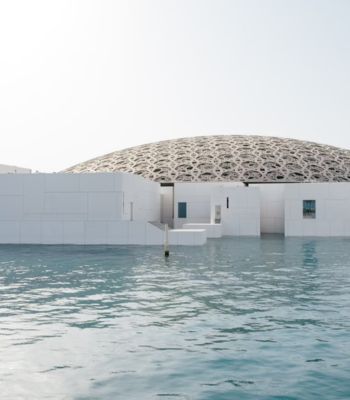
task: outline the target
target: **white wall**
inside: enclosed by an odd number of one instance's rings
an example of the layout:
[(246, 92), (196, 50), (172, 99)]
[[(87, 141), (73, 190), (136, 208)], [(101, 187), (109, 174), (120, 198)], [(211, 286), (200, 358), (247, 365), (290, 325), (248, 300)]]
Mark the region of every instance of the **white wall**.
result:
[[(211, 223), (213, 212), (215, 205), (221, 205), (222, 219), (222, 231), (223, 235), (260, 235), (260, 207), (259, 192), (257, 188), (244, 187), (242, 183), (176, 183), (174, 194), (174, 223), (176, 228), (181, 228), (183, 224), (196, 223)], [(178, 202), (187, 202), (187, 218), (178, 218)], [(226, 207), (226, 197), (230, 198), (229, 210)]]
[[(313, 183), (311, 184), (287, 184), (285, 190), (285, 236), (350, 236), (350, 183)], [(303, 200), (316, 200), (316, 219), (303, 218)]]
[(261, 233), (277, 233), (284, 234), (284, 196), (285, 184), (253, 184), (249, 187), (255, 187), (259, 189), (260, 193), (261, 231)]
[[(97, 244), (138, 243), (144, 237), (142, 232), (147, 229), (147, 221), (159, 221), (160, 215), (160, 205), (159, 184), (152, 182), (131, 174), (121, 173), (67, 174), (6, 174), (0, 175), (0, 243), (31, 243), (54, 244), (68, 243), (75, 244)], [(134, 202), (134, 222), (130, 222), (130, 201)]]
[(21, 173), (19, 174), (27, 173), (31, 173), (31, 169), (8, 165), (0, 164), (0, 174), (7, 173)]
[[(234, 236), (260, 236), (260, 191), (256, 188), (237, 186), (233, 187), (224, 185), (217, 189), (213, 195), (211, 203), (211, 214), (215, 215), (215, 205), (221, 205), (221, 215), (222, 231), (223, 235)], [(227, 196), (229, 199), (229, 208), (227, 208)]]
[(160, 221), (164, 224), (168, 224), (170, 226), (168, 227), (173, 227), (174, 207), (173, 200), (174, 202), (174, 187), (172, 186), (161, 186), (160, 188), (161, 200), (161, 217)]
[[(174, 188), (174, 228), (182, 228), (182, 225), (188, 223), (206, 223), (210, 222), (210, 201), (213, 190), (218, 186), (214, 183), (175, 183)], [(178, 218), (178, 202), (187, 202), (187, 218)]]

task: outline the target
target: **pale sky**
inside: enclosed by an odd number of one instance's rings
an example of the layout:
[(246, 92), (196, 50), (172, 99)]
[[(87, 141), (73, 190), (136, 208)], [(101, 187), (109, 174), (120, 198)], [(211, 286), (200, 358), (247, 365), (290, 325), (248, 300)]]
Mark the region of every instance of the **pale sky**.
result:
[(346, 0), (69, 0), (0, 0), (0, 164), (12, 164), (42, 171), (57, 171), (99, 155), (139, 144), (172, 138), (214, 134), (258, 134), (297, 138), (350, 148), (350, 1)]

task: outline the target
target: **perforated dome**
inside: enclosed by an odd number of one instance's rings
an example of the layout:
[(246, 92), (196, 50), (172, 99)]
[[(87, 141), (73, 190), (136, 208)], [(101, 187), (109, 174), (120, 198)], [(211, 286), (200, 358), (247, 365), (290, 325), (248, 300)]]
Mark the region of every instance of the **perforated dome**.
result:
[(221, 136), (205, 136), (162, 141), (130, 148), (110, 153), (68, 168), (64, 172), (78, 173), (87, 172), (113, 172), (120, 171), (133, 173), (158, 182), (197, 182), (206, 181), (275, 182), (331, 182), (350, 181), (350, 150), (300, 140), (261, 136), (220, 135)]

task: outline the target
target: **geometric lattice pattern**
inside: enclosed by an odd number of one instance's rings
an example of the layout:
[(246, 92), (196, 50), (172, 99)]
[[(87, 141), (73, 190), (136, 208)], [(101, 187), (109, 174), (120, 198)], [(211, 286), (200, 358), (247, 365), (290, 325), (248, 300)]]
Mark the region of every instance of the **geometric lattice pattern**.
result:
[(350, 150), (304, 141), (274, 137), (258, 136), (221, 135), (219, 136), (205, 136), (163, 141), (139, 146), (111, 153), (79, 164), (64, 171), (76, 173), (85, 172), (108, 172), (121, 171), (133, 173), (158, 182), (238, 181), (243, 182), (333, 182), (350, 181)]

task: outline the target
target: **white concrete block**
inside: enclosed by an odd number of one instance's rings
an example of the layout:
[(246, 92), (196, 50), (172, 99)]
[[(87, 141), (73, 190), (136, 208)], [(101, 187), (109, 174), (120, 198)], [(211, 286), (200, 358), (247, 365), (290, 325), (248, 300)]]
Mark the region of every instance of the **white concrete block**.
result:
[(40, 193), (44, 193), (45, 189), (45, 178), (46, 174), (37, 173), (35, 174), (30, 174), (27, 176), (23, 177), (23, 194), (37, 195)]
[(146, 244), (146, 223), (144, 222), (139, 222), (133, 221), (129, 223), (129, 243), (131, 244), (135, 244), (142, 245)]
[(322, 184), (310, 183), (308, 184), (303, 184), (303, 188), (300, 188), (300, 193), (303, 200), (315, 200), (316, 198), (323, 197), (327, 197), (329, 191), (328, 184)]
[(20, 243), (25, 244), (41, 244), (42, 242), (41, 231), (41, 222), (42, 221), (39, 220), (35, 221), (22, 221), (20, 225)]
[(45, 193), (44, 201), (45, 203), (45, 213), (62, 214), (83, 214), (87, 213), (87, 203), (88, 205), (87, 196), (85, 193), (70, 193)]
[(88, 193), (88, 220), (122, 220), (122, 193), (120, 192), (109, 193), (109, 192), (97, 192), (93, 193)]
[(185, 224), (183, 225), (183, 229), (205, 229), (207, 238), (220, 238), (222, 235), (222, 226), (221, 224), (217, 224), (197, 223), (188, 223), (190, 224)]
[(303, 236), (317, 236), (317, 231), (316, 220), (308, 219), (307, 221), (306, 218), (303, 222), (302, 233)]
[(42, 227), (41, 231), (42, 243), (45, 244), (61, 244), (64, 242), (63, 239), (63, 221), (42, 221)]
[(165, 237), (165, 233), (163, 230), (159, 229), (148, 223), (146, 226), (146, 244), (149, 245), (163, 245), (164, 243)]
[(23, 197), (23, 218), (28, 219), (40, 219), (40, 215), (44, 213), (45, 211), (45, 207), (44, 196), (43, 192), (37, 191), (39, 192), (26, 191)]
[(316, 222), (316, 236), (321, 236), (325, 237), (330, 236), (330, 225), (328, 221), (326, 220), (318, 219)]
[(197, 232), (194, 236), (194, 244), (197, 245), (204, 245), (206, 243), (207, 239), (206, 233), (202, 231), (203, 232)]
[(178, 233), (178, 245), (194, 245), (195, 241), (194, 237), (194, 233), (193, 230), (189, 230), (185, 231), (185, 230)]
[(111, 173), (93, 173), (91, 174), (80, 174), (80, 190), (83, 192), (107, 192), (116, 191), (116, 181), (115, 174)]
[(127, 221), (119, 221), (115, 220), (117, 221), (108, 221), (107, 224), (107, 244), (124, 245), (130, 244), (129, 243), (129, 222)]
[(344, 221), (344, 235), (346, 236), (350, 236), (350, 217), (348, 216)]
[(23, 193), (23, 177), (25, 176), (29, 176), (29, 174), (22, 175), (20, 174), (0, 174), (0, 195), (22, 195)]
[(345, 233), (347, 230), (345, 226), (344, 221), (343, 219), (338, 219), (330, 221), (330, 232), (331, 236), (345, 236)]
[(23, 217), (23, 200), (22, 196), (18, 195), (3, 195), (5, 196), (0, 196), (0, 220), (21, 220)]
[(65, 220), (63, 224), (63, 243), (68, 244), (85, 244), (85, 225), (84, 221), (71, 221)]
[(336, 199), (342, 200), (349, 199), (350, 197), (350, 187), (349, 183), (344, 183), (339, 182), (335, 183), (331, 183), (327, 185), (328, 190), (327, 195), (327, 197), (331, 196)]
[(45, 191), (48, 192), (62, 193), (63, 192), (79, 192), (80, 188), (80, 178), (81, 174), (59, 173), (54, 173), (52, 174), (45, 174)]
[(176, 230), (169, 230), (169, 244), (172, 245), (178, 245), (178, 231)]
[(284, 198), (287, 199), (293, 200), (297, 200), (301, 199), (301, 195), (299, 189), (300, 188), (299, 184), (286, 184), (284, 188)]
[(106, 244), (107, 242), (107, 221), (86, 221), (85, 224), (85, 244)]
[(290, 219), (301, 220), (303, 216), (302, 214), (303, 212), (303, 204), (302, 200), (298, 199), (299, 200), (291, 199), (287, 198), (285, 201), (285, 217), (286, 219)]
[(245, 218), (241, 217), (239, 223), (239, 234), (242, 236), (258, 236), (260, 235), (260, 231), (258, 231), (258, 226), (257, 228), (256, 220), (252, 218)]
[(5, 244), (15, 244), (20, 242), (20, 223), (17, 221), (6, 221), (2, 220), (1, 222), (0, 220), (0, 243)]
[(301, 220), (290, 220), (286, 219), (285, 222), (285, 236), (301, 236), (303, 235), (302, 222)]

